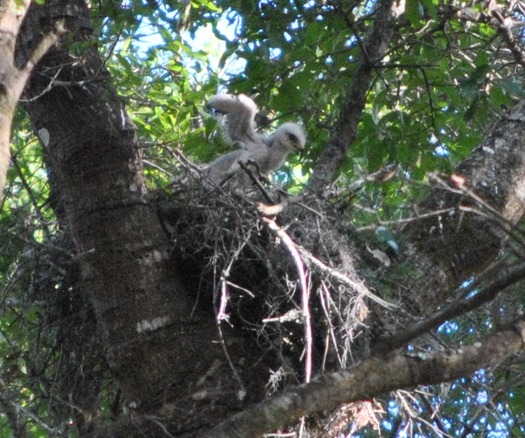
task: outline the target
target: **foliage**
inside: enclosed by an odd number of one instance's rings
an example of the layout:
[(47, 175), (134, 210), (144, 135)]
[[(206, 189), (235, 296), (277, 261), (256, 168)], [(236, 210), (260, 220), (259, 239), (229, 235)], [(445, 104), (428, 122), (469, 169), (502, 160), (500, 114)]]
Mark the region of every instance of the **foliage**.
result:
[[(115, 85), (137, 127), (143, 147), (146, 175), (152, 190), (164, 188), (178, 172), (177, 149), (197, 163), (207, 162), (228, 148), (219, 139), (217, 123), (205, 110), (205, 100), (219, 89), (252, 95), (266, 115), (261, 128), (268, 129), (286, 119), (302, 122), (308, 133), (308, 149), (302, 157), (294, 157), (276, 178), (300, 189), (328, 141), (359, 59), (362, 39), (370, 22), (374, 2), (301, 2), (288, 0), (238, 1), (209, 0), (117, 3), (100, 0), (91, 6), (98, 42)], [(407, 2), (407, 12), (396, 28), (396, 37), (368, 92), (366, 108), (360, 119), (358, 136), (340, 173), (342, 186), (392, 163), (399, 164), (394, 178), (386, 183), (370, 182), (356, 194), (351, 207), (352, 223), (357, 230), (368, 230), (380, 221), (394, 221), (407, 217), (411, 205), (427, 192), (429, 172), (449, 172), (476, 146), (497, 115), (523, 96), (523, 74), (505, 48), (501, 36), (487, 20), (470, 21), (452, 13), (453, 5), (435, 0)], [(69, 256), (63, 258), (61, 266), (34, 265), (34, 253), (49, 254), (49, 246), (62, 237), (49, 198), (41, 148), (31, 133), (23, 114), (19, 114), (13, 141), (13, 165), (10, 171), (8, 192), (0, 216), (0, 273), (1, 285), (0, 349), (1, 389), (12, 395), (20, 412), (29, 408), (33, 422), (31, 436), (65, 433), (74, 417), (73, 408), (57, 414), (57, 424), (46, 408), (61, 351), (55, 351), (54, 333), (45, 298), (64, 299), (65, 280), (75, 267)], [(384, 431), (401, 435), (427, 436), (445, 432), (455, 437), (483, 430), (483, 436), (508, 436), (523, 432), (523, 414), (519, 408), (525, 393), (523, 386), (515, 386), (502, 371), (489, 378), (484, 374), (420, 392), (410, 400), (392, 397), (383, 424)], [(520, 308), (524, 303), (503, 298), (472, 318), (455, 321), (453, 329), (440, 332), (441, 343), (459, 344), (491, 329), (513, 305)], [(44, 285), (36, 268), (53, 271)], [(472, 12), (484, 13), (484, 3), (473, 2)], [(0, 417), (0, 430), (7, 430), (9, 421)]]

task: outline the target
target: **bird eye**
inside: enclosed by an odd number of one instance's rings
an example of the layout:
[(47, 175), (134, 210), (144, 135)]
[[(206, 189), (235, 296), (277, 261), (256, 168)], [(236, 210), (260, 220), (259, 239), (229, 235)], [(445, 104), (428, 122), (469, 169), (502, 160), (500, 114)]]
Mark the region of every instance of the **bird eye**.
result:
[(293, 143), (298, 144), (299, 142), (299, 140), (297, 136), (293, 134), (289, 133), (288, 136), (289, 140)]

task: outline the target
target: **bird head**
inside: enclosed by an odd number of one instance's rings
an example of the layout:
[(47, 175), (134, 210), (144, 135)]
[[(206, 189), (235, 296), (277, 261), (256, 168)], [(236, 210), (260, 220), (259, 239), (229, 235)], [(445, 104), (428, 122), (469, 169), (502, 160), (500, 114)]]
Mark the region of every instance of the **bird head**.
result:
[(304, 150), (306, 141), (306, 137), (303, 129), (300, 125), (291, 122), (287, 122), (280, 126), (276, 131), (273, 136), (275, 140), (284, 145), (288, 147), (290, 151), (300, 151)]

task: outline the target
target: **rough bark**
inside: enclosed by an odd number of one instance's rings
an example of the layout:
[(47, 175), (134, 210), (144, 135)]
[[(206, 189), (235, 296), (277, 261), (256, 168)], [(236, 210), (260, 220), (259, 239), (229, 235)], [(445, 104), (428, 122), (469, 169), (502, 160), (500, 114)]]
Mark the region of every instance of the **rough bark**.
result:
[[(211, 425), (261, 396), (260, 379), (248, 379), (238, 370), (244, 384), (232, 378), (232, 370), (224, 355), (213, 315), (195, 309), (195, 297), (180, 286), (176, 269), (170, 256), (171, 245), (160, 224), (154, 204), (150, 202), (142, 173), (139, 148), (135, 136), (135, 128), (127, 116), (124, 105), (109, 83), (109, 78), (95, 48), (91, 46), (78, 58), (69, 55), (65, 46), (55, 49), (42, 62), (27, 91), (25, 107), (42, 142), (56, 204), (60, 204), (75, 246), (82, 273), (83, 285), (94, 308), (99, 331), (109, 365), (122, 390), (126, 403), (134, 412), (158, 415), (185, 414), (172, 431), (186, 434), (205, 425)], [(91, 37), (87, 7), (82, 0), (55, 0), (30, 10), (20, 49), (21, 58), (35, 42), (40, 32), (58, 17), (65, 17), (66, 25), (76, 41), (89, 42)], [(255, 347), (245, 345), (243, 339), (225, 335), (229, 350), (255, 376), (264, 363), (252, 366), (260, 357)], [(160, 431), (158, 422), (149, 422), (140, 432), (154, 436)], [(95, 433), (87, 422), (83, 434)]]
[(436, 185), (426, 199), (418, 208), (420, 212), (447, 211), (412, 223), (403, 230), (403, 238), (406, 248), (406, 259), (416, 272), (425, 273), (423, 277), (416, 278), (414, 284), (407, 284), (406, 290), (414, 292), (407, 294), (420, 309), (426, 308), (426, 312), (433, 312), (435, 308), (449, 298), (463, 280), (483, 271), (499, 253), (513, 229), (525, 212), (525, 139), (523, 135), (525, 128), (525, 101), (521, 101), (509, 114), (503, 116), (486, 138), (457, 169), (454, 176)]

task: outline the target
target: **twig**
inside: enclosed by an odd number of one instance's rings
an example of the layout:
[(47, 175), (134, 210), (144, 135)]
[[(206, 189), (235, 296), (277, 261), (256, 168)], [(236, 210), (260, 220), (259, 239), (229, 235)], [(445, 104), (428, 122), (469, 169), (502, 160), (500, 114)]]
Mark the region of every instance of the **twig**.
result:
[(305, 267), (297, 246), (284, 230), (276, 224), (274, 220), (267, 218), (262, 218), (263, 222), (267, 225), (269, 229), (279, 237), (289, 252), (295, 264), (298, 274), (301, 287), (302, 308), (304, 321), (305, 341), (306, 354), (305, 361), (305, 379), (306, 383), (310, 382), (312, 373), (313, 337), (312, 338), (311, 316), (309, 306), (309, 286), (307, 280)]
[[(327, 332), (327, 338), (330, 337), (334, 346), (334, 348), (338, 361), (340, 367), (343, 368), (343, 362), (339, 352), (337, 340), (335, 335), (334, 326), (332, 323), (328, 309), (328, 304), (325, 299), (324, 295), (326, 294), (329, 298), (329, 292), (324, 280), (321, 282), (322, 290), (319, 295), (321, 304), (323, 308), (328, 326), (329, 335)], [(323, 369), (324, 369), (329, 348), (329, 341), (330, 340), (326, 339), (326, 344), (325, 353), (323, 359)]]
[(259, 202), (255, 204), (257, 209), (263, 216), (275, 216), (285, 210), (290, 204), (294, 204), (298, 205), (304, 209), (320, 217), (324, 216), (319, 212), (305, 204), (301, 201), (306, 197), (304, 195), (298, 196), (292, 196), (285, 192), (283, 192), (285, 198), (277, 204), (269, 205), (264, 204)]
[[(269, 203), (273, 204), (275, 203), (266, 189), (264, 188), (259, 180), (247, 166), (245, 162), (241, 161), (238, 161), (239, 166), (244, 170), (250, 179), (258, 188)], [(257, 164), (256, 161), (255, 164)]]
[(57, 80), (56, 79), (62, 71), (62, 67), (61, 67), (59, 68), (58, 68), (53, 77), (46, 86), (42, 92), (31, 98), (27, 99), (20, 99), (21, 102), (27, 103), (35, 101), (40, 98), (45, 94), (49, 92), (56, 84)]
[(4, 388), (2, 383), (2, 391), (0, 391), (0, 403), (10, 407), (17, 411), (21, 415), (29, 417), (33, 422), (44, 430), (48, 435), (53, 436), (60, 435), (63, 431), (59, 430), (58, 428), (54, 428), (45, 423), (40, 417), (36, 415), (30, 410), (11, 400), (2, 395), (5, 394)]
[[(228, 316), (226, 312), (226, 309), (229, 298), (227, 287), (227, 279), (230, 275), (230, 271), (234, 263), (238, 258), (242, 250), (247, 244), (249, 242), (249, 238), (245, 238), (235, 251), (227, 267), (223, 271), (221, 277), (221, 291), (220, 304), (216, 316), (216, 323), (222, 348), (227, 361), (235, 379), (239, 386), (238, 396), (241, 401), (244, 398), (247, 392), (240, 376), (229, 354), (222, 331), (221, 325), (221, 321), (225, 320), (228, 321)], [(216, 293), (213, 299), (216, 300)]]
[(17, 154), (12, 152), (11, 155), (11, 160), (20, 180), (26, 191), (41, 222), (43, 230), (49, 241), (50, 234), (51, 234), (46, 220), (36, 199), (34, 194), (25, 177), (22, 170), (17, 158)]
[(234, 283), (227, 281), (226, 282), (227, 285), (244, 292), (252, 298), (256, 297), (255, 296), (251, 291)]
[(384, 300), (373, 293), (366, 287), (364, 283), (357, 282), (351, 279), (344, 274), (328, 266), (314, 256), (304, 248), (298, 245), (297, 248), (300, 252), (302, 256), (318, 268), (327, 273), (334, 278), (343, 283), (349, 286), (359, 293), (374, 301), (384, 307), (390, 309), (397, 307), (397, 306)]
[(173, 179), (175, 177), (174, 174), (165, 169), (157, 164), (145, 159), (142, 159), (142, 163), (153, 168), (162, 172), (168, 176)]
[(488, 1), (488, 7), (493, 20), (491, 20), (496, 26), (503, 36), (509, 47), (517, 63), (523, 67), (525, 67), (525, 52), (521, 46), (519, 40), (516, 39), (511, 30), (513, 21), (512, 17), (505, 17), (503, 14), (501, 9), (495, 1)]
[(436, 210), (428, 213), (420, 214), (406, 218), (402, 219), (398, 219), (389, 221), (383, 221), (379, 220), (376, 224), (369, 225), (357, 228), (356, 231), (359, 232), (376, 229), (378, 225), (398, 225), (404, 223), (409, 223), (414, 221), (421, 220), (434, 216), (438, 216), (451, 213), (455, 211), (457, 207), (445, 208), (447, 209)]
[[(447, 306), (438, 311), (431, 317), (395, 334), (381, 342), (373, 348), (371, 355), (381, 355), (401, 347), (413, 339), (451, 319), (466, 313), (490, 301), (496, 297), (498, 293), (517, 282), (525, 278), (525, 264), (524, 262), (504, 277), (497, 279), (474, 295), (469, 298), (465, 298), (464, 295)], [(464, 293), (473, 291), (471, 286)]]

